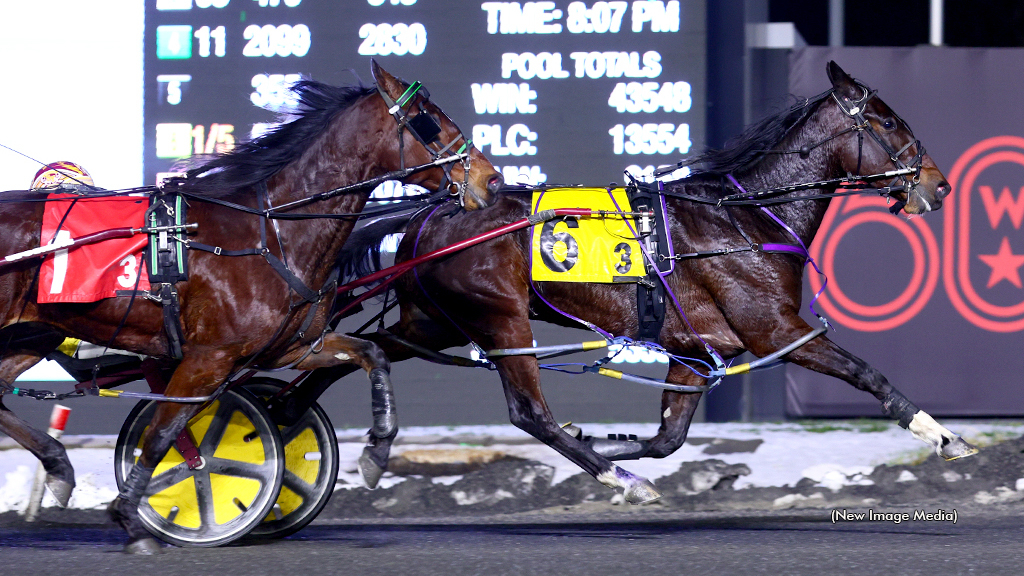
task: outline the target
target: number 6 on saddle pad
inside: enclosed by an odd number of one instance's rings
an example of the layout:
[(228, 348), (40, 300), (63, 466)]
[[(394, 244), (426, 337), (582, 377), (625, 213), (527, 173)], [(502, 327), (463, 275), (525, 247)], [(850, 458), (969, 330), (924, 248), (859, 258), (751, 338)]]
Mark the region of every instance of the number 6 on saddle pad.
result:
[[(620, 282), (636, 282), (638, 278), (646, 276), (643, 252), (635, 237), (636, 224), (632, 216), (608, 214), (600, 217), (584, 218), (560, 217), (534, 227), (532, 245), (532, 278), (537, 281), (583, 282), (609, 283)], [(556, 208), (584, 208), (614, 212), (632, 212), (625, 189), (619, 188), (609, 191), (603, 188), (556, 188), (533, 192), (533, 213)]]

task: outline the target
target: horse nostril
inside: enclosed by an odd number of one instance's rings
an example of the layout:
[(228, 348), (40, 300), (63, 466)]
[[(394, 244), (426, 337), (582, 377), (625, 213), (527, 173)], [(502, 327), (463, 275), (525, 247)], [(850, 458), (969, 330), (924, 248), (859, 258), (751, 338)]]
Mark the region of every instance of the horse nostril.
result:
[(951, 191), (951, 187), (947, 181), (943, 180), (937, 185), (936, 190), (936, 197), (941, 199), (947, 196)]
[(501, 174), (497, 174), (490, 178), (487, 182), (487, 189), (490, 193), (495, 194), (501, 189), (504, 183), (504, 180)]

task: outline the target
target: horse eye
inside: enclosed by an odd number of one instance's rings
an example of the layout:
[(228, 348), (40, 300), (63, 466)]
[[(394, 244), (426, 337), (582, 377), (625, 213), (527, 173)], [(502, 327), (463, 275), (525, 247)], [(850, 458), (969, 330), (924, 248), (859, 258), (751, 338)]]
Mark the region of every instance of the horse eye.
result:
[(883, 123), (882, 125), (883, 129), (884, 129), (888, 131), (894, 130), (896, 125), (895, 124), (894, 120), (890, 119), (886, 119)]

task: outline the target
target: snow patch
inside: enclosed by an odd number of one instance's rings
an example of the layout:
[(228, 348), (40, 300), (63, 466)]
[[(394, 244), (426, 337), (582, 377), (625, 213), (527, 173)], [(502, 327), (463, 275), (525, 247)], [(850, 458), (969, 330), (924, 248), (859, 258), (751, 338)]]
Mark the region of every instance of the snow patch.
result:
[(871, 474), (873, 467), (869, 466), (845, 466), (837, 464), (819, 464), (802, 470), (802, 475), (815, 481), (817, 486), (828, 488), (833, 492), (837, 492), (844, 486), (857, 485), (864, 486), (873, 485), (875, 482), (865, 477)]
[(799, 507), (814, 507), (819, 506), (825, 503), (824, 494), (817, 492), (809, 496), (801, 494), (791, 494), (776, 498), (773, 502), (773, 509), (787, 509)]
[(917, 476), (908, 470), (903, 470), (900, 474), (896, 480), (896, 482), (912, 482), (918, 480)]
[(5, 483), (0, 489), (0, 512), (16, 511), (20, 512), (26, 509), (34, 473), (28, 465), (19, 465), (14, 471), (5, 473)]
[(476, 490), (468, 493), (464, 491), (458, 490), (452, 491), (451, 495), (458, 505), (468, 505), (483, 504), (490, 505), (502, 500), (514, 497), (513, 493), (499, 489), (493, 492), (489, 492), (484, 490)]
[(1015, 502), (1024, 499), (1024, 493), (1010, 489), (1004, 485), (996, 488), (993, 492), (981, 491), (975, 494), (974, 498), (975, 502), (985, 505), (997, 503)]

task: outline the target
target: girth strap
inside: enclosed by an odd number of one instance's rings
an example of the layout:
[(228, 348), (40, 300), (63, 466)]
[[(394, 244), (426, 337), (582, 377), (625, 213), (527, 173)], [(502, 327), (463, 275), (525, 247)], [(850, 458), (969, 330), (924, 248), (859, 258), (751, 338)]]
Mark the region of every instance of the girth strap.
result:
[(659, 276), (659, 272), (663, 274), (671, 273), (674, 263), (670, 258), (672, 249), (671, 238), (665, 213), (664, 198), (648, 188), (634, 185), (627, 188), (631, 209), (638, 212), (649, 212), (654, 214), (653, 219), (636, 219), (638, 242), (644, 243), (647, 250), (655, 260), (653, 264), (644, 257), (644, 262), (647, 275), (637, 281), (638, 340), (658, 342), (666, 315), (666, 294), (664, 285)]

